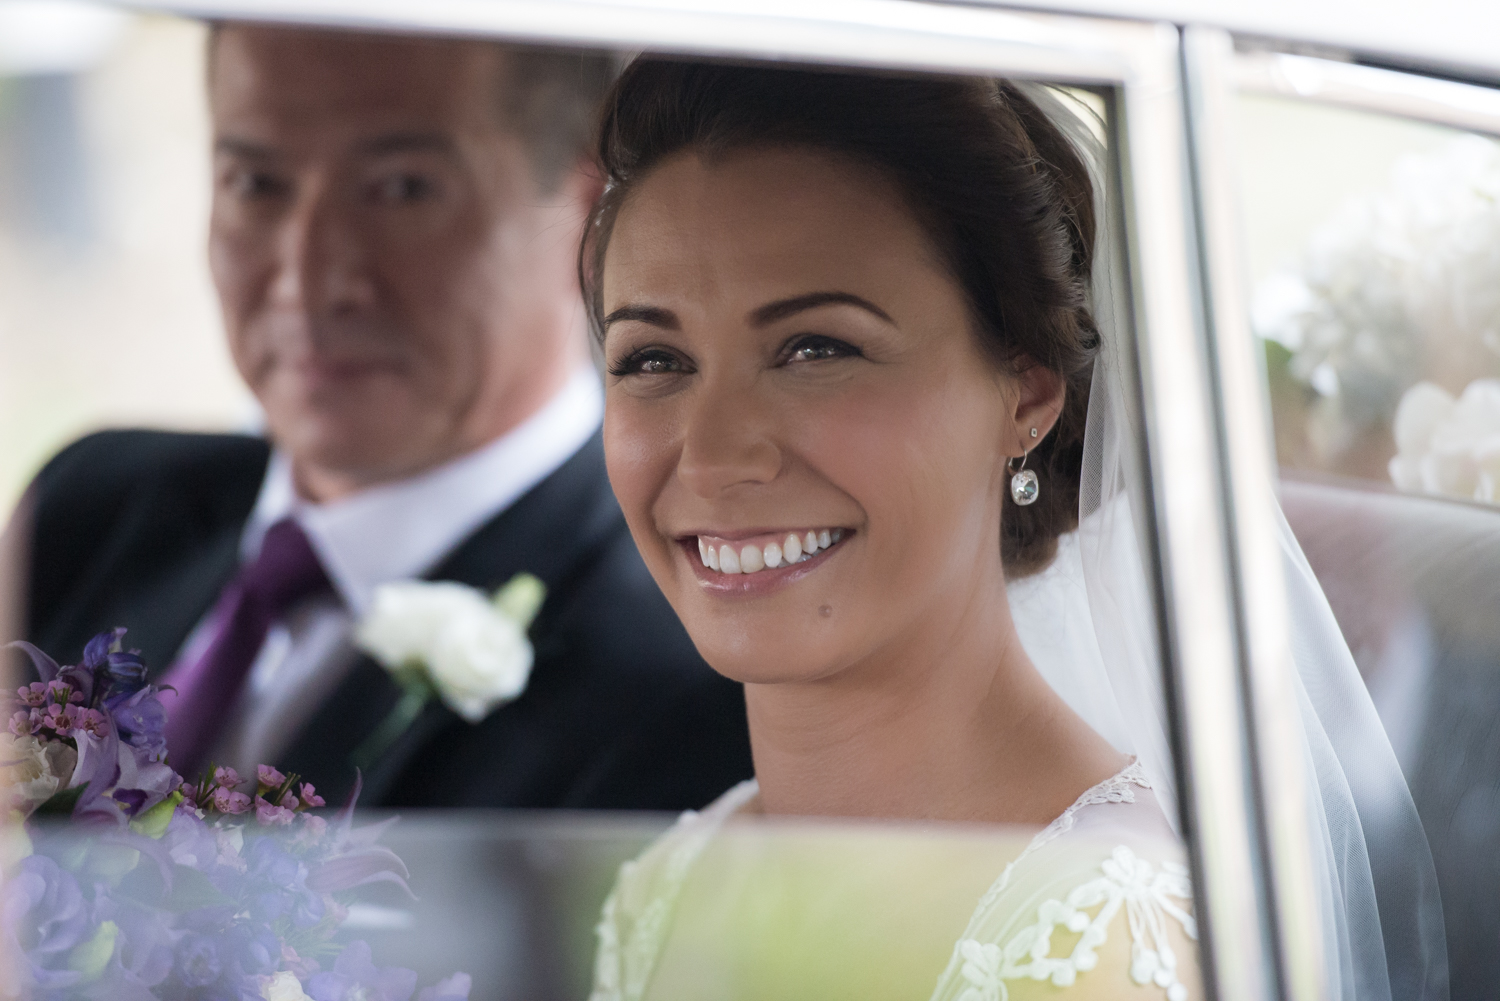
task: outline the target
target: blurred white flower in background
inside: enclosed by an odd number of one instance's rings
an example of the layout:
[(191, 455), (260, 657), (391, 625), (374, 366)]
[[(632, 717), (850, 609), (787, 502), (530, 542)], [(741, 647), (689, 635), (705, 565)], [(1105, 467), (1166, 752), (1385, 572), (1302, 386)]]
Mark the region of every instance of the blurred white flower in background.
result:
[(1364, 433), (1389, 430), (1404, 392), (1425, 375), (1460, 385), (1500, 359), (1500, 145), (1478, 136), (1464, 136), (1434, 153), (1407, 156), (1397, 163), (1387, 188), (1351, 200), (1314, 233), (1302, 261), (1271, 276), (1257, 288), (1251, 320), (1259, 336), (1279, 342), (1292, 352), (1288, 374), (1317, 393), (1325, 450), (1335, 454)]
[(1429, 382), (1418, 382), (1403, 395), (1393, 427), (1399, 453), (1390, 462), (1391, 481), (1404, 490), (1452, 496), (1495, 503), (1500, 500), (1500, 379), (1481, 379), (1472, 381), (1457, 400), (1445, 390)]

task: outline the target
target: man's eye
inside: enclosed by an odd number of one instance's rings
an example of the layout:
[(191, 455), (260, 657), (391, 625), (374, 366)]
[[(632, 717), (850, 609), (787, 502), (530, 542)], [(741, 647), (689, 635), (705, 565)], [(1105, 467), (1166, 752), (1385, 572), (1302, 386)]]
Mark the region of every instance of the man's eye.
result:
[(226, 185), (232, 194), (241, 199), (248, 200), (268, 199), (283, 196), (289, 192), (291, 186), (288, 181), (269, 172), (250, 170), (237, 170), (228, 175)]
[(438, 189), (436, 182), (431, 178), (421, 174), (401, 173), (383, 179), (376, 185), (375, 196), (379, 201), (389, 204), (409, 204), (428, 200), (436, 196)]
[(842, 341), (826, 336), (817, 335), (800, 338), (790, 345), (786, 358), (787, 363), (818, 361), (842, 357), (858, 357), (862, 354), (859, 349)]
[(612, 376), (621, 377), (632, 375), (656, 375), (680, 373), (688, 370), (682, 359), (674, 353), (660, 349), (648, 348), (631, 353), (611, 367), (610, 372)]

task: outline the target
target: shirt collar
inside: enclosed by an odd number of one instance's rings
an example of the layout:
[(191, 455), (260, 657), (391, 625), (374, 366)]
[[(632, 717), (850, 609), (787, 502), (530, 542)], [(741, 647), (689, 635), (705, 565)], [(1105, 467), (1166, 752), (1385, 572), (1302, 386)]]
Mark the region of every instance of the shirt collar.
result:
[(294, 516), (308, 536), (337, 592), (356, 618), (368, 609), (376, 586), (396, 580), (415, 578), (429, 571), (468, 536), (564, 464), (594, 434), (602, 420), (603, 396), (597, 373), (591, 367), (580, 369), (541, 410), (495, 441), (432, 470), (405, 480), (375, 486), (330, 503), (314, 504), (297, 496), (289, 457), (279, 449), (273, 452), (256, 505), (242, 535), (241, 556), (248, 561), (257, 555), (267, 527), (286, 516)]

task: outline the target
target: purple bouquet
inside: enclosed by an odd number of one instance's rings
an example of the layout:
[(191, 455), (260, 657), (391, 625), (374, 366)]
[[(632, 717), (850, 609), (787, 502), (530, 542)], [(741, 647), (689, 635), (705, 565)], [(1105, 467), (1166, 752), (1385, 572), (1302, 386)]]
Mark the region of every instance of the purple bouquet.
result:
[[(31, 644), (14, 644), (29, 654), (41, 680), (19, 689), (8, 708), (9, 734), (0, 734), (0, 762), (11, 774), (0, 792), (13, 827), (5, 854), (6, 882), (0, 896), (0, 944), (24, 994), (38, 1001), (155, 1001), (410, 1001), (418, 978), (412, 970), (376, 967), (367, 943), (336, 941), (351, 890), (385, 880), (406, 889), (407, 869), (395, 854), (375, 843), (387, 823), (355, 829), (352, 801), (331, 820), (311, 811), (325, 805), (313, 786), (262, 764), (251, 781), (229, 768), (216, 768), (196, 782), (187, 782), (169, 766), (163, 732), (167, 714), (138, 654), (122, 650), (123, 628), (93, 638), (79, 666), (61, 666)], [(471, 978), (457, 974), (417, 994), (417, 1001), (464, 1001)], [(68, 819), (66, 826), (38, 823), (47, 816)]]

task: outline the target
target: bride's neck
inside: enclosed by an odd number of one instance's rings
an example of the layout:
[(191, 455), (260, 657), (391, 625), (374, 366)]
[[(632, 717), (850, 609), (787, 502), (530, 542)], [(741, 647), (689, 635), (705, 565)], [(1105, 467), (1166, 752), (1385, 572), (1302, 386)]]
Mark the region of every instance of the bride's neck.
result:
[(1125, 760), (1068, 708), (1038, 673), (1021, 646), (1003, 594), (996, 596), (972, 595), (967, 607), (943, 619), (928, 616), (918, 630), (831, 677), (801, 684), (747, 685), (746, 698), (762, 809), (772, 814), (1046, 823), (1058, 815), (1084, 791), (1122, 768)]

